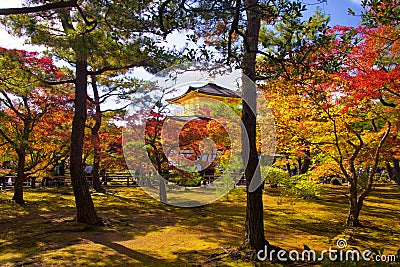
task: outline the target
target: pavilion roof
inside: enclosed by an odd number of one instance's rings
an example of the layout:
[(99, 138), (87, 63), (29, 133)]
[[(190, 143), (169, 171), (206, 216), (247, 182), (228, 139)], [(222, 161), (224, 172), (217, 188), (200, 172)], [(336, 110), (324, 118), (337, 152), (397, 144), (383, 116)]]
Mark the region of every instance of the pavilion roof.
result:
[(170, 103), (178, 102), (183, 98), (191, 94), (207, 95), (220, 97), (235, 98), (240, 98), (240, 96), (235, 92), (227, 88), (225, 88), (214, 83), (207, 83), (206, 85), (198, 87), (189, 86), (188, 90), (183, 94), (177, 97), (166, 100)]

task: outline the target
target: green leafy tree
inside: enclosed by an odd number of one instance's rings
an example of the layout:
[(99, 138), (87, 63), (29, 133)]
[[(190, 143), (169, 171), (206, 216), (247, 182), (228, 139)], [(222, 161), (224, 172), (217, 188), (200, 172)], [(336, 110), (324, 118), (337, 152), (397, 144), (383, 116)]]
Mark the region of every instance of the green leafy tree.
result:
[[(47, 9), (38, 13), (34, 13), (6, 16), (3, 21), (14, 34), (28, 37), (32, 44), (44, 45), (49, 48), (49, 53), (71, 64), (74, 70), (70, 79), (61, 81), (55, 79), (54, 83), (73, 83), (75, 87), (75, 112), (72, 125), (70, 160), (71, 177), (76, 203), (78, 221), (95, 225), (103, 223), (96, 213), (83, 172), (82, 161), (85, 123), (87, 116), (87, 96), (88, 76), (101, 74), (107, 72), (123, 72), (127, 69), (138, 66), (144, 66), (156, 69), (169, 61), (162, 61), (167, 57), (161, 47), (157, 45), (157, 38), (149, 34), (158, 32), (152, 27), (152, 23), (145, 14), (153, 1), (138, 2), (134, 1), (116, 1), (112, 2), (94, 1), (84, 1), (70, 7), (59, 9)], [(46, 5), (50, 2), (43, 0), (27, 1), (27, 5)]]
[[(369, 26), (375, 27), (379, 25), (387, 25), (398, 26), (399, 22), (400, 14), (400, 4), (398, 0), (365, 0), (361, 3), (365, 10), (361, 13), (362, 17), (363, 23)], [(350, 13), (355, 15), (355, 11), (349, 10)]]

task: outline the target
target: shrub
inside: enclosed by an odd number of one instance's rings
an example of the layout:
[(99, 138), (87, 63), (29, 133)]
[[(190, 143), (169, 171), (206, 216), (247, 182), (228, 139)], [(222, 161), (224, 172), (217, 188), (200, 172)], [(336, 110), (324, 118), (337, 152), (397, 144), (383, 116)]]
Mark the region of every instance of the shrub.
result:
[(288, 185), (290, 186), (291, 184), (291, 188), (289, 188), (289, 195), (303, 198), (304, 199), (313, 199), (319, 196), (320, 194), (321, 189), (320, 185), (317, 181), (313, 179), (311, 175), (307, 174), (302, 174), (304, 175), (291, 176), (292, 182)]
[(200, 186), (201, 182), (201, 178), (197, 173), (193, 172), (194, 173), (189, 172), (185, 173), (186, 172), (180, 172), (174, 171), (167, 174), (166, 173), (163, 177), (169, 181), (171, 183), (181, 186), (189, 187), (193, 187)]
[(321, 188), (317, 180), (313, 179), (313, 177), (309, 174), (298, 175), (294, 176), (290, 176), (286, 171), (279, 169), (271, 167), (266, 178), (269, 182), (271, 186), (277, 185), (281, 185), (283, 188), (283, 194), (288, 196), (299, 197), (305, 199), (312, 199), (318, 197), (320, 193)]
[(392, 180), (395, 181), (395, 179), (391, 179), (387, 173), (383, 173), (385, 174), (380, 174), (382, 175), (377, 174), (374, 176), (374, 180), (377, 182), (382, 183), (388, 183)]
[(290, 179), (290, 177), (287, 171), (278, 168), (272, 167), (270, 167), (268, 171), (268, 173), (266, 177), (266, 181), (270, 184), (271, 187), (275, 187), (279, 184), (280, 184), (284, 181), (286, 181)]

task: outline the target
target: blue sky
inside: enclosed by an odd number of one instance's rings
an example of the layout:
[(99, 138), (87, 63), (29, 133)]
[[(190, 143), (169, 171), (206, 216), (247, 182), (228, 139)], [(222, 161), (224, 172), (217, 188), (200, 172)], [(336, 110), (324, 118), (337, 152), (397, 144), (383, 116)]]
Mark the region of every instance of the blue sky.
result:
[[(361, 0), (328, 0), (327, 3), (322, 3), (324, 4), (319, 5), (324, 12), (331, 15), (331, 20), (330, 25), (336, 25), (353, 26), (357, 26), (362, 19), (358, 16), (352, 16), (348, 15), (348, 7), (354, 10), (356, 14), (360, 14), (361, 10)], [(313, 1), (311, 0), (304, 0), (305, 3)]]

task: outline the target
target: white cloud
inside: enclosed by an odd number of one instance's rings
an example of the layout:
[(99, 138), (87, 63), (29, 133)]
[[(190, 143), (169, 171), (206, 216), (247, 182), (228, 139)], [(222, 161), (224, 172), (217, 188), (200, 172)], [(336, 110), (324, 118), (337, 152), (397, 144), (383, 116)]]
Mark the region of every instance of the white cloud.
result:
[(0, 3), (0, 8), (12, 8), (21, 7), (23, 2), (25, 1), (21, 0), (2, 0)]
[(9, 49), (17, 49), (29, 51), (37, 51), (39, 52), (44, 50), (44, 47), (31, 45), (30, 44), (26, 44), (25, 38), (19, 38), (11, 35), (3, 28), (5, 27), (1, 27), (0, 30), (0, 47), (1, 47)]
[(362, 0), (350, 0), (350, 2), (355, 3), (353, 4), (361, 5)]

